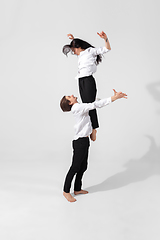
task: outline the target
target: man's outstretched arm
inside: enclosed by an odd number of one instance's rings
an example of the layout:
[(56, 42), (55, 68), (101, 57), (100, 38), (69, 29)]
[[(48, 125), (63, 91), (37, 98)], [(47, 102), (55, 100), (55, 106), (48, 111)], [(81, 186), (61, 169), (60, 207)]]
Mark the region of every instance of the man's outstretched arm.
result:
[(102, 99), (98, 101), (96, 101), (92, 103), (85, 103), (81, 104), (81, 106), (80, 111), (84, 113), (97, 108), (101, 108), (119, 99), (123, 98), (127, 99), (127, 94), (120, 92), (118, 92), (114, 89), (113, 88), (114, 94), (115, 95), (109, 98)]

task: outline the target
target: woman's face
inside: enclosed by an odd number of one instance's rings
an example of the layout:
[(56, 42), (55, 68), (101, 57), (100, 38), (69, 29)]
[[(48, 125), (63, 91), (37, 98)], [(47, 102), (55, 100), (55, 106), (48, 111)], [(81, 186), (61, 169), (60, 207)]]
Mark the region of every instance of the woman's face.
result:
[(72, 54), (77, 55), (77, 48), (71, 48)]
[(80, 55), (80, 52), (83, 51), (81, 48), (71, 48), (73, 54), (78, 55)]

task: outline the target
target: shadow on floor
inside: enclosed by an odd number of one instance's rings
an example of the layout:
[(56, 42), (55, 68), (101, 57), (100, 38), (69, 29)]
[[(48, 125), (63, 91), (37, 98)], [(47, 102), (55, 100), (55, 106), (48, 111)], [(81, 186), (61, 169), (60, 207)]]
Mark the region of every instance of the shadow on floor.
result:
[[(148, 84), (146, 87), (148, 91), (152, 96), (154, 100), (160, 102), (160, 81), (158, 82), (156, 82)], [(160, 109), (156, 112), (159, 114), (160, 114)]]
[(160, 102), (160, 80), (159, 82), (151, 83), (146, 86), (146, 87), (148, 91), (152, 96), (155, 100)]
[(138, 160), (130, 160), (123, 166), (127, 168), (125, 170), (114, 175), (108, 178), (99, 184), (92, 186), (91, 186), (86, 189), (91, 193), (93, 193), (101, 191), (106, 191), (120, 188), (124, 186), (128, 185), (132, 183), (143, 181), (148, 178), (155, 175), (159, 175), (160, 173), (160, 147), (157, 147), (157, 146), (153, 137), (149, 136), (147, 136), (151, 142), (150, 148), (148, 152), (141, 158)]

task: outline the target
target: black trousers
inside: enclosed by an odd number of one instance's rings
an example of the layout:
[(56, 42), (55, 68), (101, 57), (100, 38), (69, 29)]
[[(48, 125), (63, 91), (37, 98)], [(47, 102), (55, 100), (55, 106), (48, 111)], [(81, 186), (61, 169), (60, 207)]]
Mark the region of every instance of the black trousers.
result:
[(90, 144), (89, 139), (89, 137), (83, 137), (85, 138), (80, 138), (76, 140), (73, 140), (72, 144), (73, 146), (73, 155), (72, 164), (66, 176), (63, 190), (65, 191), (63, 192), (69, 193), (70, 191), (72, 180), (76, 173), (76, 176), (74, 186), (74, 191), (79, 191), (81, 190), (82, 182), (82, 178), (84, 173), (87, 169), (88, 161), (88, 153)]
[[(96, 83), (94, 78), (92, 75), (90, 76), (79, 78), (79, 90), (81, 98), (83, 103), (90, 103), (95, 101), (96, 97), (97, 90), (96, 87)], [(89, 113), (92, 125), (92, 128), (95, 129), (99, 127), (97, 113), (96, 109), (89, 111)]]

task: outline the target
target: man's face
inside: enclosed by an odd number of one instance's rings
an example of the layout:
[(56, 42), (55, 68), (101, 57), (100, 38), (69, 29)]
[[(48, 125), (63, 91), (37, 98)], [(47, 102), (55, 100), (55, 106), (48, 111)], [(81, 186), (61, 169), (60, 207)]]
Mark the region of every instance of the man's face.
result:
[(77, 97), (73, 97), (75, 96), (73, 95), (69, 96), (66, 96), (66, 99), (70, 101), (70, 105), (72, 105), (76, 103), (77, 103)]

